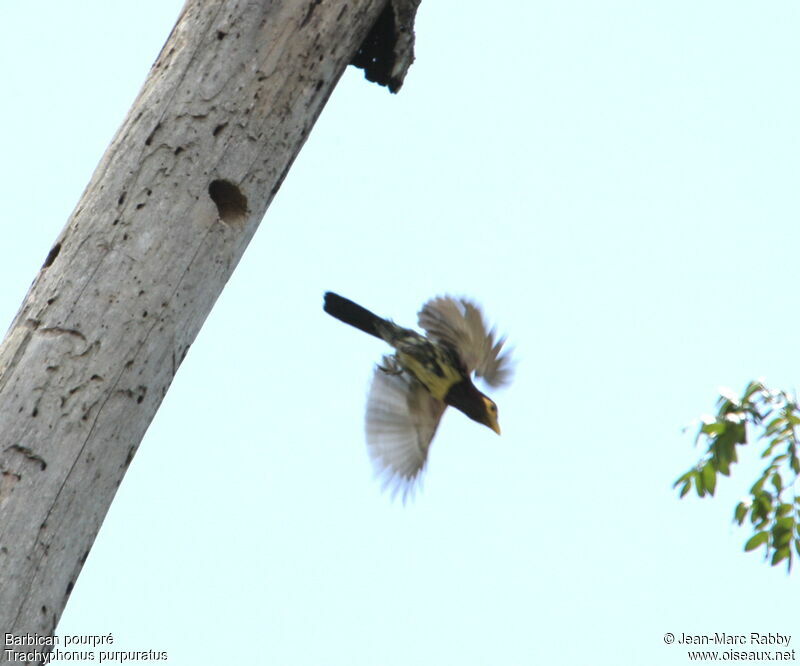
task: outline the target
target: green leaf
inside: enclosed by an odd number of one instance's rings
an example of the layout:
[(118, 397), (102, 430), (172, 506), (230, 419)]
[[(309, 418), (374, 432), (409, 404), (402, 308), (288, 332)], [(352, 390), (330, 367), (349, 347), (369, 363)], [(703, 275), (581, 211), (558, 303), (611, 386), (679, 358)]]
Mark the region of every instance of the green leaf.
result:
[(684, 484), (680, 492), (679, 498), (683, 498), (686, 494), (688, 494), (691, 488), (691, 481), (687, 480)]
[(773, 555), (771, 563), (773, 567), (774, 566), (791, 555), (790, 549), (787, 547), (784, 547), (777, 549)]
[(771, 530), (772, 536), (772, 546), (777, 549), (790, 546), (792, 538), (792, 532), (794, 528), (794, 520), (791, 518), (780, 518), (773, 526)]
[(737, 523), (741, 526), (747, 514), (748, 506), (744, 502), (740, 502), (735, 509), (734, 518)]
[(709, 495), (713, 496), (716, 484), (716, 472), (711, 462), (708, 462), (702, 469), (703, 486), (708, 490)]
[(685, 473), (678, 478), (673, 484), (673, 488), (675, 488), (680, 484), (686, 481), (691, 478), (692, 471), (690, 470), (691, 471)]
[(758, 532), (747, 541), (744, 548), (745, 552), (749, 552), (756, 549), (761, 545), (767, 543), (769, 538), (769, 533), (765, 531), (760, 531), (762, 532)]
[(781, 476), (776, 472), (771, 476), (771, 481), (776, 490), (779, 495), (782, 490), (783, 486)]
[(716, 421), (709, 424), (704, 424), (701, 428), (701, 432), (709, 436), (714, 437), (718, 436), (725, 432), (726, 428), (726, 424), (723, 422)]
[(755, 503), (760, 506), (760, 513), (763, 517), (767, 517), (772, 510), (772, 495), (767, 491), (762, 491), (755, 497)]
[(784, 419), (781, 417), (777, 417), (769, 422), (765, 428), (765, 436), (770, 436), (775, 433), (783, 429)]
[(701, 498), (705, 496), (706, 492), (702, 476), (698, 470), (693, 471), (693, 477), (697, 494)]
[(743, 396), (742, 402), (748, 401), (752, 397), (754, 393), (759, 392), (763, 390), (763, 385), (759, 382), (751, 381), (746, 388), (745, 392)]
[(751, 521), (757, 529), (762, 528), (767, 522), (772, 509), (772, 499), (770, 493), (762, 490), (759, 494), (754, 496), (754, 502), (751, 511)]
[(793, 511), (793, 506), (788, 503), (781, 503), (776, 510), (776, 517), (781, 518), (787, 515)]
[(736, 436), (732, 425), (726, 434), (718, 438), (712, 446), (713, 455), (712, 459), (716, 467), (724, 476), (730, 476), (730, 464), (737, 461), (735, 449), (736, 443)]

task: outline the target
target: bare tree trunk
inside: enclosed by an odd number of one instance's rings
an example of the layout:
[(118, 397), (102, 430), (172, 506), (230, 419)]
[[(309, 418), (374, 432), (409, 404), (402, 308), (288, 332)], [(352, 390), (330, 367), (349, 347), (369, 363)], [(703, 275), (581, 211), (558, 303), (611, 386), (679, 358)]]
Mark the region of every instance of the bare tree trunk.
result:
[[(102, 159), (70, 220), (52, 247), (0, 349), (0, 633), (51, 635), (124, 473), (188, 349), (241, 256), (338, 79), (373, 26), (388, 0), (188, 0), (132, 109)], [(386, 81), (398, 86), (397, 63), (390, 59)], [(379, 60), (361, 47), (359, 58), (373, 64)]]

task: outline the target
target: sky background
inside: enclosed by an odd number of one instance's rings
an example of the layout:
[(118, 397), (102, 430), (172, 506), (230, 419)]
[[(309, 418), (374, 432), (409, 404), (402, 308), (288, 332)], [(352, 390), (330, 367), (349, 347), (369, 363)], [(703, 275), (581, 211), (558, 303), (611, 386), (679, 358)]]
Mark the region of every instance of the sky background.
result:
[[(762, 467), (755, 447), (711, 500), (678, 499), (670, 484), (696, 460), (691, 420), (712, 410), (721, 385), (739, 391), (754, 377), (791, 391), (799, 382), (797, 287), (800, 138), (800, 5), (793, 2), (511, 0), (494, 5), (460, 0), (423, 0), (417, 19), (417, 57), (399, 96), (364, 80), (361, 70), (348, 68), (176, 377), (112, 505), (58, 627), (59, 634), (114, 634), (116, 650), (168, 650), (170, 665), (234, 663), (352, 666), (533, 664), (610, 666), (686, 664), (686, 649), (663, 644), (664, 633), (782, 632), (800, 652), (799, 578), (741, 551), (749, 531), (730, 524), (733, 508)], [(0, 60), (4, 64), (0, 182), (3, 203), (0, 328), (7, 326), (143, 82), (182, 7), (182, 0), (0, 2)], [(321, 309), (323, 291), (332, 289), (408, 326), (425, 299), (445, 293), (474, 297), (516, 348), (517, 372), (511, 388), (491, 393), (500, 406), (501, 438), (456, 413), (447, 413), (433, 445), (422, 492), (406, 506), (381, 493), (365, 452), (362, 414), (373, 363), (386, 351), (380, 343), (329, 318)]]

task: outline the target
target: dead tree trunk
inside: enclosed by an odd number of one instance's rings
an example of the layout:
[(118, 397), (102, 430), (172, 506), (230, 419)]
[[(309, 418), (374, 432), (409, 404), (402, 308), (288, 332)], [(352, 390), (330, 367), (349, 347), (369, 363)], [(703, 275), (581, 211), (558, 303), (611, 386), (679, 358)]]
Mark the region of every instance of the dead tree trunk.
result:
[(54, 243), (0, 349), (0, 633), (51, 635), (121, 480), (188, 349), (236, 265), (343, 70), (355, 58), (371, 77), (398, 89), (410, 60), (411, 22), (418, 0), (188, 0), (132, 109), (102, 159), (70, 220)]

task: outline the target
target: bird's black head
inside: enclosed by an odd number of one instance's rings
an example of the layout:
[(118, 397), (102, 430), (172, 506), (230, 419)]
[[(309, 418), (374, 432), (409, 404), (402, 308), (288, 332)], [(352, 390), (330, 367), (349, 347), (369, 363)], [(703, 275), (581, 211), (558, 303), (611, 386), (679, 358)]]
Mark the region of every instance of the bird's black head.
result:
[(445, 397), (445, 402), (466, 414), (469, 418), (490, 428), (499, 435), (501, 431), (498, 421), (498, 411), (497, 406), (490, 398), (479, 391), (471, 381), (462, 381), (452, 386)]

